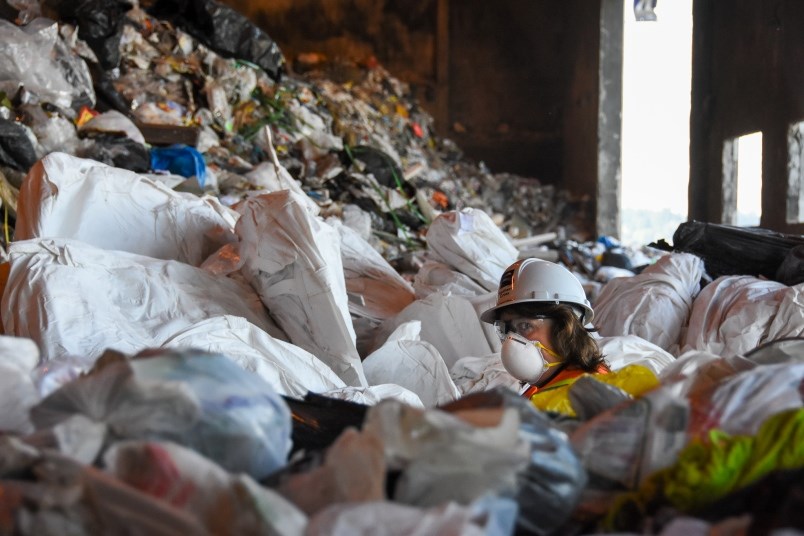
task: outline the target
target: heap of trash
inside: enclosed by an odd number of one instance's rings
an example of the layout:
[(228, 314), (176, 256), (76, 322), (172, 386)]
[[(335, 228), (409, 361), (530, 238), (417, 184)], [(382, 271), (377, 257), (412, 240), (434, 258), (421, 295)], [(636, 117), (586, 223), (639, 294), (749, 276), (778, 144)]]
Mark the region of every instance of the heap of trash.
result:
[[(463, 159), (458, 148), (433, 134), (431, 121), (399, 82), (378, 66), (324, 66), (309, 56), (302, 74), (290, 76), (276, 43), (237, 13), (210, 0), (142, 3), (9, 0), (0, 24), (0, 130), (5, 259), (0, 266), (2, 329), (0, 342), (0, 534), (376, 534), (799, 533), (804, 525), (804, 237), (697, 222), (682, 223), (672, 239), (635, 252), (607, 236), (591, 242), (573, 239), (571, 198), (532, 179), (492, 173)], [(493, 305), (503, 270), (522, 256), (563, 263), (581, 282), (595, 310), (596, 339), (612, 371), (610, 382), (584, 375), (563, 396), (548, 397), (538, 406), (517, 395), (521, 384), (501, 365), (499, 337), (478, 315)], [(634, 373), (644, 388), (627, 392), (616, 381)], [(518, 205), (506, 205), (514, 190), (529, 192)]]
[[(147, 11), (119, 1), (112, 10), (104, 2), (84, 2), (78, 6), (52, 0), (42, 2), (39, 12), (59, 17), (58, 24), (38, 16), (22, 27), (6, 21), (2, 27), (4, 46), (2, 82), (4, 143), (0, 164), (10, 186), (19, 188), (22, 175), (42, 156), (56, 150), (142, 173), (162, 173), (161, 180), (173, 187), (218, 197), (227, 207), (258, 193), (285, 187), (288, 176), (277, 171), (276, 160), (325, 215), (340, 217), (360, 228), (387, 259), (422, 248), (427, 227), (440, 212), (468, 207), (488, 210), (498, 225), (516, 239), (558, 230), (571, 236), (584, 205), (566, 193), (532, 178), (490, 172), (483, 164), (470, 162), (452, 141), (434, 135), (433, 119), (413, 99), (409, 88), (373, 61), (363, 65), (329, 62), (311, 53), (296, 61), (302, 74), (289, 74), (282, 54), (268, 36), (229, 9), (211, 2), (187, 2), (183, 12), (171, 2), (157, 2)], [(28, 6), (16, 19), (35, 17), (37, 2), (21, 2)], [(253, 39), (249, 49), (232, 50), (232, 44)]]

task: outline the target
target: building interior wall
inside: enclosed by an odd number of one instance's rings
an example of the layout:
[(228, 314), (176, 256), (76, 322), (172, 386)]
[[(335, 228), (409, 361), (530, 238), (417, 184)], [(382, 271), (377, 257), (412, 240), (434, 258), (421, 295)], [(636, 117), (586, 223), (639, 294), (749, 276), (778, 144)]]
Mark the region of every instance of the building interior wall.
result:
[(727, 3), (714, 0), (695, 0), (693, 7), (693, 64), (691, 109), (690, 184), (689, 189), (690, 219), (719, 222), (729, 213), (729, 207), (724, 206), (724, 199), (734, 198), (734, 192), (729, 192), (729, 180), (724, 189), (724, 174), (728, 174), (730, 162), (724, 162), (724, 142), (760, 130), (763, 135), (762, 160), (762, 211), (760, 226), (780, 232), (800, 234), (804, 231), (804, 222), (788, 222), (786, 212), (789, 170), (788, 129), (794, 123), (804, 120), (804, 3), (796, 0), (735, 0)]

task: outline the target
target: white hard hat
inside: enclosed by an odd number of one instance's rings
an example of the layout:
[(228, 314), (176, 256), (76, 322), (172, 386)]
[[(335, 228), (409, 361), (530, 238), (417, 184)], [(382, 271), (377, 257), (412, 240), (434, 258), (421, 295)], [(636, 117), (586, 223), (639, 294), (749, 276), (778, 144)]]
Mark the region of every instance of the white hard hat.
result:
[(485, 311), (480, 317), (482, 321), (492, 323), (497, 320), (501, 310), (511, 305), (524, 303), (567, 304), (572, 306), (580, 315), (581, 322), (585, 325), (593, 320), (594, 314), (580, 281), (567, 269), (559, 264), (535, 258), (520, 259), (507, 268), (500, 281), (496, 306)]

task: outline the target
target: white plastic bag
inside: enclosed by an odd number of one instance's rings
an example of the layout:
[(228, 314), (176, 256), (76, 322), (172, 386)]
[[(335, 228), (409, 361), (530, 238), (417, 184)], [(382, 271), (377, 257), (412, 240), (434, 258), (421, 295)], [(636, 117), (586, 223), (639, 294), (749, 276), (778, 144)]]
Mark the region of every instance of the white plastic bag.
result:
[(338, 233), (321, 219), (309, 213), (304, 200), (294, 193), (286, 190), (247, 199), (238, 209), (242, 215), (235, 228), (241, 240), (239, 249), (244, 277), (258, 293), (271, 314), (293, 343), (308, 351), (326, 363), (348, 386), (367, 386), (356, 344), (356, 338), (349, 311)]
[(428, 248), (435, 259), (448, 265), (471, 278), (488, 291), (495, 290), (498, 286), (500, 278), (505, 269), (517, 259), (518, 252), (506, 236), (486, 213), (477, 209), (467, 208), (460, 211), (453, 211), (441, 214), (433, 221), (428, 229), (427, 238)]
[(125, 251), (159, 259), (175, 260), (198, 266), (210, 255), (224, 245), (237, 240), (233, 230), (238, 214), (223, 206), (215, 197), (177, 193), (161, 183), (127, 170), (111, 167), (93, 160), (77, 158), (63, 153), (52, 153), (42, 159), (30, 170), (20, 190), (15, 240), (38, 238), (70, 238), (104, 249)]

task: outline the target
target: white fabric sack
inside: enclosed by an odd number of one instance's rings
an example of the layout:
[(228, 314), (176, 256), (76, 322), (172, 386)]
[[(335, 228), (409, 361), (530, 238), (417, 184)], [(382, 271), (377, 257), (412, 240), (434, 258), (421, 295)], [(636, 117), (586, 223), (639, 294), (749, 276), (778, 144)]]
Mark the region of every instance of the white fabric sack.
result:
[(321, 394), (327, 397), (352, 402), (369, 406), (373, 406), (384, 400), (394, 400), (409, 406), (419, 408), (424, 408), (424, 405), (417, 394), (397, 384), (383, 384), (381, 385), (375, 385), (363, 388), (357, 387), (345, 387), (332, 390)]
[(445, 263), (471, 278), (488, 291), (497, 289), (502, 272), (518, 258), (518, 251), (502, 231), (484, 211), (476, 209), (466, 208), (460, 211), (451, 211), (439, 215), (428, 228), (427, 239), (428, 248), (435, 260)]
[(740, 356), (724, 357), (704, 351), (691, 350), (678, 357), (676, 361), (663, 369), (659, 376), (663, 389), (667, 389), (676, 396), (683, 397), (689, 397), (691, 393), (710, 391), (725, 379), (739, 372), (755, 368), (756, 364)]
[(662, 257), (654, 264), (645, 269), (642, 273), (633, 277), (612, 279), (603, 287), (594, 304), (595, 314), (594, 322), (601, 336), (636, 335), (675, 355), (688, 319), (694, 298), (700, 290), (700, 280), (704, 272), (704, 262), (695, 255), (684, 253), (673, 253)]
[(51, 153), (32, 167), (20, 189), (15, 235), (16, 240), (39, 238), (70, 238), (104, 249), (125, 251), (159, 259), (181, 261), (197, 267), (211, 254), (224, 245), (237, 240), (233, 230), (238, 215), (211, 196), (201, 197), (175, 192), (161, 183), (127, 170), (111, 167), (93, 160), (77, 158), (63, 153)]
[(267, 150), (271, 158), (271, 163), (266, 162), (254, 169), (255, 175), (248, 178), (255, 178), (261, 181), (261, 185), (272, 191), (290, 190), (298, 195), (298, 200), (311, 215), (319, 215), (320, 209), (317, 204), (308, 196), (303, 191), (300, 184), (279, 161), (274, 145), (270, 125), (265, 125), (259, 132), (255, 140), (260, 146)]
[(348, 227), (336, 218), (329, 218), (326, 222), (337, 231), (340, 238), (340, 247), (347, 291), (349, 298), (349, 309), (352, 314), (378, 321), (384, 320), (397, 314), (415, 299), (413, 288), (358, 232)]
[(459, 295), (469, 298), (488, 293), (487, 289), (476, 282), (466, 275), (453, 269), (444, 263), (433, 261), (426, 261), (424, 265), (419, 269), (414, 278), (413, 286), (417, 299), (422, 299), (435, 292), (439, 292), (445, 295)]
[(777, 313), (781, 301), (790, 287), (778, 282), (760, 279), (753, 276), (721, 276), (704, 288), (694, 302), (682, 351), (696, 350), (705, 351), (724, 356), (743, 354), (753, 349), (766, 340), (769, 328)]
[(416, 300), (395, 317), (384, 322), (378, 329), (375, 341), (380, 342), (379, 347), (399, 325), (414, 320), (422, 321), (421, 339), (433, 345), (440, 354), (449, 369), (460, 357), (491, 354), (490, 346), (480, 326), (481, 323), (471, 303), (461, 296), (445, 296), (439, 293), (435, 293), (422, 300)]
[(243, 317), (253, 324), (276, 337), (284, 336), (273, 324), (264, 307), (252, 289), (229, 278), (213, 276), (202, 270), (180, 262), (160, 260), (120, 251), (107, 251), (76, 241), (55, 238), (30, 240), (12, 243), (10, 249), (10, 274), (2, 300), (4, 331), (9, 334), (33, 339), (40, 348), (42, 362), (59, 357), (80, 356), (96, 359), (109, 347), (124, 353), (136, 353), (145, 348), (160, 346), (176, 333), (206, 318), (228, 314)]
[(760, 427), (769, 417), (787, 410), (800, 408), (804, 405), (800, 390), (804, 376), (804, 362), (773, 365), (762, 365), (726, 378), (714, 388), (713, 392), (691, 397), (691, 404), (702, 416), (700, 422), (704, 424), (702, 428), (695, 431), (701, 435), (711, 428), (717, 428), (733, 435), (756, 435)]
[(370, 385), (385, 384), (398, 384), (416, 393), (427, 408), (448, 403), (458, 398), (460, 394), (452, 380), (443, 359), (435, 348), (431, 344), (414, 337), (404, 335), (407, 324), (420, 324), (420, 321), (413, 321), (402, 325), (394, 331), (385, 344), (371, 354), (362, 362), (367, 379)]
[(800, 337), (804, 336), (804, 282), (803, 283), (790, 287), (784, 291), (775, 316), (768, 329), (767, 335), (762, 343), (785, 338)]
[[(477, 296), (469, 299), (479, 318), (487, 310), (495, 306), (497, 302), (497, 290)], [(492, 352), (500, 352), (501, 348), (501, 342), (496, 330), (492, 324), (480, 321), (480, 324), (486, 339)]]
[(338, 233), (321, 219), (307, 212), (305, 200), (287, 190), (250, 198), (237, 207), (242, 215), (235, 228), (241, 241), (239, 251), (243, 265), (241, 271), (292, 343), (308, 351), (323, 361), (349, 386), (367, 386), (356, 346), (356, 337), (350, 316)]
[(507, 388), (518, 393), (521, 387), (521, 382), (509, 374), (502, 364), (499, 352), (480, 357), (465, 357), (458, 360), (450, 370), (450, 375), (463, 396), (473, 393), (490, 390), (498, 386)]
[(658, 346), (635, 335), (623, 335), (625, 336), (602, 337), (596, 340), (599, 347), (613, 371), (619, 370), (626, 366), (634, 364), (640, 365), (649, 369), (658, 376), (664, 368), (675, 362), (676, 358), (671, 354)]
[(204, 319), (175, 334), (164, 343), (162, 347), (177, 348), (194, 348), (224, 355), (231, 359), (243, 368), (258, 375), (268, 383), (280, 394), (301, 399), (309, 392), (319, 393), (344, 387), (344, 382), (321, 361), (308, 352), (292, 344), (272, 337), (267, 333), (243, 318), (228, 315)]
[(0, 433), (5, 432), (21, 434), (26, 434), (33, 431), (33, 426), (29, 417), (29, 409), (39, 402), (40, 398), (32, 379), (32, 372), (39, 361), (39, 350), (33, 340), (26, 338), (22, 338), (7, 336), (0, 336), (0, 409)]

